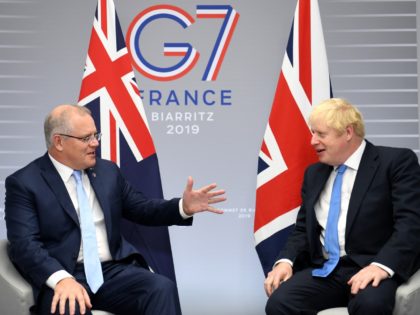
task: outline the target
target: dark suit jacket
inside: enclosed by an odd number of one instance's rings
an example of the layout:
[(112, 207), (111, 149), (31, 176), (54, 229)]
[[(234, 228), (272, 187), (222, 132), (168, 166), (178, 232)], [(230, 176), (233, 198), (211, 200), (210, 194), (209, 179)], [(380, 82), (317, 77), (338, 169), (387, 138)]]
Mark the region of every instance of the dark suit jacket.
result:
[[(11, 175), (6, 180), (5, 217), (9, 242), (9, 256), (21, 272), (33, 286), (35, 298), (41, 287), (54, 272), (64, 269), (72, 274), (75, 268), (81, 242), (81, 233), (76, 212), (69, 195), (62, 180), (47, 154), (45, 154), (22, 169)], [(113, 163), (105, 160), (97, 159), (96, 167), (86, 170), (96, 196), (103, 210), (109, 246), (113, 260), (122, 260), (131, 256), (137, 259), (141, 264), (146, 265), (142, 257), (133, 246), (121, 236), (120, 224), (122, 217), (145, 225), (188, 225), (192, 224), (192, 219), (184, 220), (179, 213), (179, 199), (173, 199), (169, 201), (147, 199), (140, 193), (134, 190), (122, 176), (118, 167)]]
[[(345, 237), (345, 249), (348, 256), (362, 268), (372, 262), (380, 263), (396, 271), (396, 276), (406, 281), (420, 266), (420, 167), (416, 156), (411, 150), (405, 149), (376, 146), (367, 141), (367, 145), (362, 157), (353, 188), (348, 210)], [(320, 232), (320, 227), (315, 215), (314, 206), (333, 168), (325, 164), (316, 163), (306, 169), (302, 191), (302, 205), (299, 211), (295, 228), (288, 240), (287, 244), (278, 257), (290, 259), (299, 263), (303, 260), (309, 261), (313, 265), (321, 265), (323, 261), (321, 242), (319, 238)]]

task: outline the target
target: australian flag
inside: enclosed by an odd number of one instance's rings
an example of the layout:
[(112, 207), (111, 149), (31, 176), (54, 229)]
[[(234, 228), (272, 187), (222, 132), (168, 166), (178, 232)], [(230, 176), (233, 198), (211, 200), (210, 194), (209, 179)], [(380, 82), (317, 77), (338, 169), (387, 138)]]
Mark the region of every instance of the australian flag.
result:
[[(98, 153), (102, 158), (114, 161), (119, 165), (126, 179), (137, 189), (150, 198), (163, 198), (162, 190), (157, 156), (140, 95), (113, 0), (98, 0), (89, 46), (79, 99), (79, 104), (88, 107), (92, 112), (96, 124), (102, 135), (101, 146)], [(123, 228), (124, 237), (138, 248), (152, 269), (156, 272), (162, 274), (175, 281), (175, 275), (169, 236), (168, 227), (148, 227), (124, 221)]]
[(265, 275), (271, 270), (279, 252), (284, 245), (296, 219), (297, 213), (301, 203), (300, 191), (305, 167), (318, 160), (310, 144), (311, 133), (307, 122), (312, 106), (332, 96), (330, 82), (326, 52), (318, 4), (317, 0), (299, 0), (296, 9), (270, 114), (259, 155), (256, 200), (256, 210), (254, 226), (254, 235), (256, 243), (256, 247)]

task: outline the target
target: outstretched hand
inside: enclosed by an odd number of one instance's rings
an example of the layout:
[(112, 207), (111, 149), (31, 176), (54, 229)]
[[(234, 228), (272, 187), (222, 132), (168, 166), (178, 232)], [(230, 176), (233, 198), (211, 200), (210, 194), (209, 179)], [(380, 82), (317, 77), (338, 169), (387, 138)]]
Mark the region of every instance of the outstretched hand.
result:
[(225, 191), (221, 189), (219, 190), (214, 190), (217, 186), (216, 184), (212, 184), (208, 185), (196, 190), (193, 189), (193, 180), (191, 176), (189, 176), (187, 182), (185, 190), (183, 194), (183, 209), (186, 215), (192, 215), (198, 212), (208, 211), (214, 213), (221, 214), (224, 212), (210, 205), (213, 204), (218, 203), (226, 200), (226, 198), (220, 195), (225, 194)]

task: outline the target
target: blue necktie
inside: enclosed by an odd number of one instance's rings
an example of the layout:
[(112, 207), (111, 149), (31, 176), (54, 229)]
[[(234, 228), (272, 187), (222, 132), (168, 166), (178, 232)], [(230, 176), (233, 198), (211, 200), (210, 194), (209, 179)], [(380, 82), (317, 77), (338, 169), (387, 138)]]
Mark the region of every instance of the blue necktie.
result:
[(328, 260), (325, 261), (322, 268), (315, 269), (311, 272), (313, 276), (322, 277), (326, 277), (333, 271), (337, 264), (339, 260), (340, 256), (340, 252), (338, 236), (338, 222), (341, 206), (341, 191), (343, 175), (348, 166), (340, 165), (336, 170), (337, 174), (335, 179), (333, 185), (327, 221), (324, 244), (325, 249), (328, 255)]
[(92, 211), (89, 205), (87, 196), (82, 184), (81, 174), (81, 170), (75, 170), (73, 173), (76, 183), (77, 194), (79, 206), (81, 231), (82, 236), (84, 268), (87, 282), (93, 293), (97, 292), (99, 288), (103, 283), (103, 277), (101, 265), (99, 257), (96, 236), (96, 232), (93, 219)]

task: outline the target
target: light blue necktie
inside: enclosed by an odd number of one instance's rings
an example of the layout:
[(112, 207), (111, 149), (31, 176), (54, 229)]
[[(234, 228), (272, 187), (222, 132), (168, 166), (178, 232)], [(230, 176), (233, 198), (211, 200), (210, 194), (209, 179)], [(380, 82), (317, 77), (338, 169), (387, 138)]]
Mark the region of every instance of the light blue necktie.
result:
[(85, 273), (87, 282), (93, 293), (97, 292), (99, 288), (103, 283), (103, 277), (101, 265), (99, 257), (96, 236), (96, 232), (93, 219), (92, 211), (89, 205), (88, 199), (82, 183), (81, 175), (82, 175), (80, 170), (74, 170), (73, 175), (76, 181), (77, 196), (79, 205), (81, 230), (83, 247), (83, 256)]
[(337, 174), (333, 184), (329, 210), (325, 235), (325, 249), (328, 255), (328, 260), (325, 261), (322, 268), (315, 269), (311, 272), (313, 276), (322, 277), (326, 277), (333, 271), (337, 264), (339, 260), (340, 256), (340, 252), (338, 236), (338, 222), (341, 206), (341, 191), (343, 175), (348, 166), (340, 165), (336, 170)]

